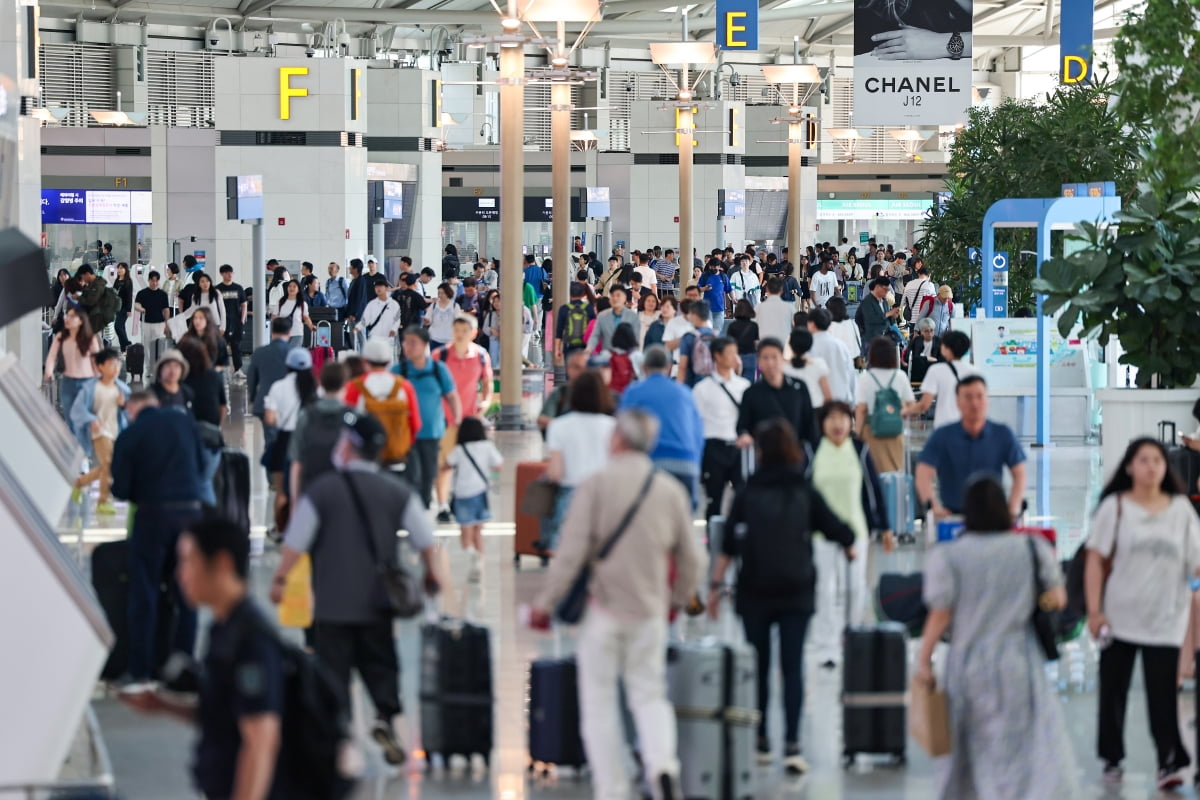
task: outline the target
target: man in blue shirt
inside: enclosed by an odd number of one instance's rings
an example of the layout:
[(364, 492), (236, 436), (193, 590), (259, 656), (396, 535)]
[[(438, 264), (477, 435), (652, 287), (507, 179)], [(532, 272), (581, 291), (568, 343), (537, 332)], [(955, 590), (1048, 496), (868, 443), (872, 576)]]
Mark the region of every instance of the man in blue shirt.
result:
[(129, 672), (134, 681), (146, 681), (155, 677), (155, 646), (160, 584), (167, 578), (178, 614), (171, 651), (192, 655), (196, 630), (195, 612), (184, 603), (174, 576), (175, 549), (180, 532), (199, 516), (204, 489), (203, 480), (205, 459), (196, 424), (190, 415), (174, 409), (161, 409), (153, 392), (141, 391), (131, 394), (125, 405), (131, 423), (118, 437), (114, 445), (111, 495), (137, 505), (129, 538)]
[(408, 457), (408, 468), (427, 508), (431, 505), (433, 485), (437, 476), (440, 442), (446, 431), (448, 410), (450, 424), (456, 428), (461, 422), (462, 416), (461, 402), (448, 367), (443, 362), (429, 357), (429, 335), (427, 327), (414, 325), (404, 329), (402, 346), (405, 359), (392, 367), (392, 372), (410, 381), (416, 394), (420, 413), (421, 427)]
[(710, 260), (697, 284), (711, 311), (711, 316), (715, 318), (724, 316), (726, 295), (731, 294), (731, 287), (728, 276), (723, 272), (720, 260)]
[(620, 410), (635, 408), (649, 412), (658, 418), (660, 425), (659, 436), (650, 457), (656, 466), (677, 478), (688, 491), (694, 510), (698, 503), (698, 482), (704, 446), (703, 424), (690, 390), (669, 378), (672, 360), (667, 350), (660, 345), (653, 345), (645, 350), (643, 366), (647, 378), (629, 385), (621, 396)]
[(539, 303), (543, 297), (548, 277), (546, 271), (541, 267), (536, 265), (534, 256), (530, 255), (525, 255), (524, 282), (530, 284), (534, 289)]
[(325, 297), (329, 306), (339, 310), (339, 316), (347, 305), (349, 297), (349, 286), (343, 277), (339, 275), (340, 267), (336, 262), (331, 262), (328, 266), (328, 278), (325, 284)]
[[(1027, 479), (1024, 452), (1012, 430), (1005, 425), (987, 420), (988, 402), (986, 382), (981, 375), (965, 376), (957, 386), (956, 399), (962, 417), (959, 422), (943, 426), (933, 432), (919, 458), (915, 480), (917, 493), (924, 507), (932, 504), (935, 518), (962, 513), (965, 489), (971, 480), (980, 475), (990, 475), (1000, 480), (1005, 466), (1011, 473), (1010, 509), (1015, 519), (1021, 509)], [(935, 473), (938, 481), (938, 493), (934, 493), (933, 480)]]

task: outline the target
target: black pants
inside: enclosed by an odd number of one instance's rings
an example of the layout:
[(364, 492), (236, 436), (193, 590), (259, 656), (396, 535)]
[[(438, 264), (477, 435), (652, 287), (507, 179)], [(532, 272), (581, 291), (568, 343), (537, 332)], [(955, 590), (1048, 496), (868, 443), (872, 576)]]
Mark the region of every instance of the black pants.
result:
[(391, 620), (359, 624), (325, 622), (318, 620), (313, 625), (314, 651), (319, 660), (329, 669), (343, 689), (346, 707), (350, 708), (350, 691), (351, 669), (357, 670), (375, 706), (378, 719), (391, 722), (392, 717), (402, 712), (399, 690), (399, 665)]
[(733, 444), (714, 439), (706, 439), (701, 464), (702, 479), (707, 499), (706, 519), (720, 514), (723, 493), (726, 485), (732, 485), (735, 491), (739, 489), (743, 481), (740, 463), (740, 450)]
[(242, 369), (243, 363), (243, 358), (241, 346), (243, 336), (243, 332), (240, 328), (235, 330), (227, 330), (224, 335), (228, 348), (233, 367), (235, 371)]
[(771, 628), (776, 625), (779, 629), (780, 651), (779, 663), (782, 675), (785, 740), (785, 745), (798, 745), (800, 740), (800, 725), (804, 696), (804, 646), (811, 614), (799, 611), (777, 612), (743, 611), (742, 618), (746, 639), (756, 649), (758, 674), (757, 698), (760, 717), (758, 732), (760, 739), (767, 739), (767, 711), (769, 703), (772, 663)]
[(118, 339), (121, 352), (123, 352), (128, 348), (130, 341), (126, 329), (127, 320), (130, 312), (120, 311), (115, 315), (114, 326)]
[(1125, 756), (1123, 734), (1128, 694), (1137, 653), (1141, 652), (1150, 728), (1156, 747), (1158, 768), (1173, 771), (1187, 766), (1190, 761), (1179, 731), (1176, 688), (1179, 654), (1179, 647), (1145, 646), (1117, 640), (1101, 652), (1099, 668), (1099, 705), (1098, 754), (1106, 763), (1119, 764)]
[(427, 508), (431, 506), (434, 484), (438, 471), (438, 460), (440, 441), (436, 439), (422, 439), (418, 438), (414, 442), (408, 457), (407, 471), (414, 486), (418, 488), (422, 500)]

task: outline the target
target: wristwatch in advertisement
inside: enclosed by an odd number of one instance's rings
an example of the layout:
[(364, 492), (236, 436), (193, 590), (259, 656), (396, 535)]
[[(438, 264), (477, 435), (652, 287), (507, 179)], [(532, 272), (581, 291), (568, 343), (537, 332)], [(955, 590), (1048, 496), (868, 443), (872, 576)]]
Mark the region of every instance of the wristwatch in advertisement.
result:
[(951, 59), (956, 60), (960, 59), (963, 55), (965, 50), (965, 43), (961, 33), (955, 32), (951, 34), (946, 46), (947, 51)]

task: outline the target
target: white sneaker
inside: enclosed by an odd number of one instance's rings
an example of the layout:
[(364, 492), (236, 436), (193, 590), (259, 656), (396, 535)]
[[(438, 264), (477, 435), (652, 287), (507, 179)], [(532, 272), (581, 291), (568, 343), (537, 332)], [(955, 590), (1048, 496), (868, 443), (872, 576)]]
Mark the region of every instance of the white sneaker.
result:
[(800, 753), (794, 753), (784, 756), (784, 767), (785, 771), (788, 775), (797, 776), (805, 774), (810, 770), (810, 766)]

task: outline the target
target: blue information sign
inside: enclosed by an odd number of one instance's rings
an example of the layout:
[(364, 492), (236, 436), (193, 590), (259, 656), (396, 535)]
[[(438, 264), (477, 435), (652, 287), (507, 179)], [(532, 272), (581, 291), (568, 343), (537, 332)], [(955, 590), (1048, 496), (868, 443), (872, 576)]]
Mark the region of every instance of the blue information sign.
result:
[(1008, 273), (1009, 267), (1008, 256), (1007, 252), (997, 252), (993, 257), (991, 267), (993, 271), (993, 289), (992, 296), (993, 316), (1000, 317), (1008, 317)]
[(43, 189), (41, 192), (42, 224), (60, 224), (87, 223), (87, 215), (86, 192), (82, 190), (69, 190)]
[(759, 0), (717, 0), (717, 16), (716, 39), (718, 47), (723, 50), (741, 50), (752, 51), (758, 49), (758, 24)]

